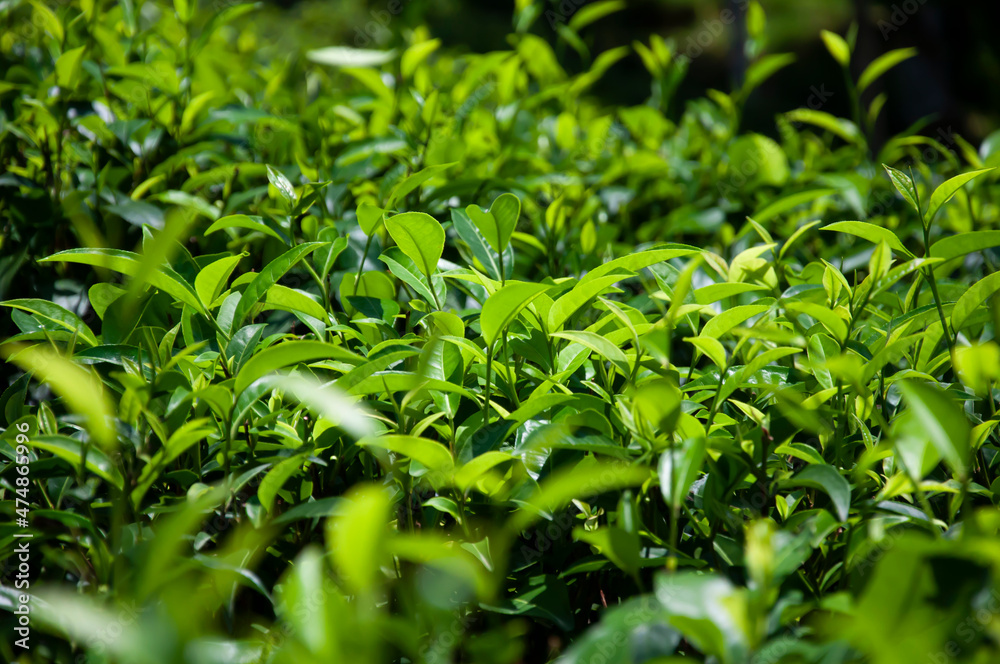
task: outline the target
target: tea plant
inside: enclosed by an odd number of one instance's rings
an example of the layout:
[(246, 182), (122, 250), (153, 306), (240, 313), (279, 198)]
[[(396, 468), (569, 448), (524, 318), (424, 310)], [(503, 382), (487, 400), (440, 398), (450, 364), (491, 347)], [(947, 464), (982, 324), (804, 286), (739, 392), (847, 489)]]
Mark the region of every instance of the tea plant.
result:
[[(750, 68), (742, 88), (679, 104), (673, 95), (689, 63), (663, 38), (591, 55), (588, 29), (619, 3), (586, 4), (559, 33), (588, 65), (573, 74), (531, 28), (546, 8), (519, 1), (510, 50), (476, 55), (446, 53), (423, 28), (392, 52), (335, 47), (288, 55), (258, 43), (253, 4), (202, 13), (194, 2), (91, 2), (3, 6), (5, 75), (0, 87), (0, 210), (4, 223), (1, 285), (10, 334), (0, 347), (10, 380), (0, 396), (3, 587), (4, 631), (17, 636), (19, 606), (30, 606), (30, 642), (0, 641), (7, 661), (208, 662), (841, 662), (992, 661), (998, 654), (994, 617), (1000, 569), (995, 382), (1000, 376), (997, 309), (997, 140), (947, 145), (916, 133), (895, 137), (874, 153), (869, 140), (884, 97), (846, 119), (804, 107), (778, 117), (775, 138), (740, 130), (756, 86), (792, 63), (791, 55), (766, 53), (766, 18), (756, 2), (749, 7)], [(639, 57), (652, 76), (648, 104), (607, 108), (589, 91), (625, 57)], [(845, 83), (852, 100), (912, 52), (894, 50)], [(855, 38), (823, 33), (830, 54), (848, 71)], [(31, 534), (27, 573), (20, 567), (24, 534)]]

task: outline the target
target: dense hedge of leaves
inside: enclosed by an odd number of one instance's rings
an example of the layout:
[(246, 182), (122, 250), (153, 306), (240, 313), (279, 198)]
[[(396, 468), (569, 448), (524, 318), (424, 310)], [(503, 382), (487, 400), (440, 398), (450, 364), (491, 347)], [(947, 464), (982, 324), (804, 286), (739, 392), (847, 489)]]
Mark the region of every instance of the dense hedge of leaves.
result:
[[(559, 50), (530, 32), (545, 5), (519, 1), (508, 52), (449, 54), (423, 29), (391, 52), (334, 47), (304, 53), (272, 52), (257, 39), (252, 5), (89, 0), (76, 3), (8, 2), (0, 5), (1, 289), (9, 337), (1, 346), (9, 379), (0, 397), (2, 608), (12, 612), (23, 592), (31, 593), (31, 651), (13, 645), (14, 615), (3, 613), (0, 654), (7, 661), (169, 662), (890, 662), (997, 661), (1000, 575), (996, 393), (1000, 352), (995, 340), (999, 141), (901, 134), (874, 152), (867, 139), (885, 101), (872, 85), (912, 51), (886, 52), (840, 92), (856, 100), (851, 120), (806, 107), (778, 116), (772, 137), (741, 131), (741, 117), (759, 85), (793, 63), (790, 55), (768, 53), (764, 13), (748, 5), (748, 71), (741, 88), (678, 104), (673, 94), (690, 63), (662, 38), (592, 54), (591, 30), (615, 2), (589, 4), (561, 26)], [(640, 58), (652, 80), (647, 104), (608, 108), (590, 93), (622, 58)], [(14, 588), (21, 515), (33, 535), (29, 591)], [(849, 72), (855, 38), (823, 33), (829, 53)], [(27, 485), (16, 469), (18, 432), (27, 430)], [(585, 66), (568, 72), (556, 54), (568, 46)]]

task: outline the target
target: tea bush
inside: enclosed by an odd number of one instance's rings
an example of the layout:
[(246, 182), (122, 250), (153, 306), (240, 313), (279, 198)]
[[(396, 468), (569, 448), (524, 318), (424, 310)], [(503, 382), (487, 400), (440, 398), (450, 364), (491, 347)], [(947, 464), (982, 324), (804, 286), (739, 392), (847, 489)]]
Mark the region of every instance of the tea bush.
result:
[[(764, 11), (750, 3), (746, 52), (753, 57), (742, 87), (680, 104), (673, 96), (691, 62), (667, 39), (593, 53), (592, 26), (620, 3), (587, 4), (560, 26), (560, 45), (584, 64), (574, 71), (532, 29), (546, 5), (519, 1), (509, 51), (452, 54), (422, 28), (393, 51), (334, 47), (279, 53), (260, 40), (254, 5), (83, 0), (71, 3), (9, 2), (2, 5), (0, 132), (3, 297), (7, 383), (0, 399), (4, 633), (0, 651), (6, 661), (171, 662), (891, 662), (996, 661), (1000, 564), (995, 383), (1000, 374), (996, 310), (1000, 142), (993, 135), (976, 148), (958, 135), (909, 132), (876, 146), (871, 137), (886, 96), (862, 104), (876, 79), (915, 53), (890, 50), (835, 92), (852, 98), (853, 118), (837, 118), (814, 104), (778, 115), (773, 137), (740, 129), (758, 87), (792, 63), (792, 55), (768, 52)], [(608, 107), (591, 90), (623, 58), (640, 58), (652, 81), (646, 104)], [(822, 33), (831, 56), (849, 73), (855, 37)]]

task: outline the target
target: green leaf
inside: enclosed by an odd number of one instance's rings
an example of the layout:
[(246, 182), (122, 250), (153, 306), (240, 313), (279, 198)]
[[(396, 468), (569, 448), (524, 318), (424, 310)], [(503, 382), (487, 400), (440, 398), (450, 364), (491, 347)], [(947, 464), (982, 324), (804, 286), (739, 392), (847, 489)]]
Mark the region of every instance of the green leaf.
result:
[(612, 288), (614, 284), (634, 276), (634, 274), (628, 273), (624, 274), (613, 274), (593, 279), (586, 279), (579, 282), (568, 292), (559, 297), (553, 304), (549, 310), (547, 318), (547, 325), (549, 330), (556, 330), (564, 324), (568, 319), (588, 302)]
[(962, 328), (967, 320), (978, 307), (1000, 289), (1000, 272), (996, 272), (980, 280), (971, 287), (966, 289), (954, 306), (951, 317), (952, 326), (956, 333)]
[(495, 252), (500, 253), (506, 250), (511, 236), (515, 230), (520, 212), (520, 200), (512, 194), (506, 192), (495, 199), (488, 211), (483, 211), (478, 205), (469, 205), (466, 209), (466, 213), (473, 223)]
[(330, 383), (324, 383), (302, 374), (272, 377), (270, 384), (284, 392), (327, 420), (357, 439), (372, 435), (374, 431), (371, 412)]
[(220, 218), (211, 224), (205, 231), (205, 236), (223, 229), (230, 228), (241, 228), (262, 233), (280, 241), (286, 245), (290, 245), (288, 238), (265, 222), (263, 218), (259, 216), (250, 216), (239, 214), (234, 215), (228, 215)]
[[(67, 262), (84, 264), (112, 270), (131, 276), (146, 272), (143, 264), (145, 260), (143, 256), (123, 250), (78, 248), (63, 251), (39, 260), (39, 262)], [(190, 306), (200, 312), (205, 313), (205, 309), (195, 289), (170, 267), (160, 266), (146, 275), (149, 284), (165, 292), (181, 302)]]
[(842, 522), (847, 521), (851, 499), (851, 487), (847, 480), (832, 466), (824, 464), (814, 464), (808, 466), (791, 478), (780, 483), (781, 487), (803, 487), (819, 489), (827, 494), (830, 498), (836, 511), (838, 519)]
[(403, 78), (407, 79), (411, 78), (417, 67), (441, 46), (441, 39), (429, 39), (412, 45), (404, 52), (401, 58), (400, 70)]
[[(859, 129), (854, 123), (846, 119), (836, 117), (827, 112), (811, 109), (801, 108), (785, 113), (785, 117), (791, 122), (809, 124), (821, 128), (851, 144), (859, 144), (863, 142), (863, 138)], [(762, 221), (763, 214), (757, 213), (753, 215), (758, 221)]]
[(706, 457), (707, 446), (705, 440), (689, 439), (679, 444), (675, 444), (661, 454), (658, 467), (658, 472), (661, 492), (667, 504), (676, 510), (680, 507), (691, 486), (698, 477)]
[(302, 453), (284, 459), (268, 471), (258, 488), (257, 496), (261, 504), (268, 513), (272, 513), (277, 495), (282, 486), (298, 472), (308, 457), (308, 453)]
[(994, 168), (988, 168), (964, 173), (947, 180), (935, 189), (931, 196), (925, 218), (927, 224), (931, 224), (939, 210), (966, 184), (975, 178), (986, 173), (991, 172)]
[[(747, 95), (779, 71), (793, 63), (796, 59), (795, 54), (785, 53), (779, 54), (768, 54), (761, 57), (750, 65), (747, 69), (744, 83), (741, 93)], [(785, 154), (779, 151), (782, 156)]]
[(0, 306), (4, 306), (28, 312), (39, 318), (52, 323), (74, 334), (91, 346), (97, 346), (98, 342), (90, 328), (74, 313), (55, 303), (40, 299), (32, 298), (17, 299), (0, 302)]
[(540, 483), (538, 489), (508, 521), (507, 530), (512, 533), (522, 532), (544, 514), (550, 514), (560, 509), (575, 499), (583, 499), (608, 492), (640, 485), (652, 478), (650, 468), (639, 465), (629, 465), (618, 462), (605, 462), (593, 460), (592, 462), (578, 464), (572, 467), (564, 467), (548, 476), (545, 481)]
[(551, 337), (562, 338), (585, 347), (607, 359), (619, 369), (623, 375), (629, 375), (629, 367), (627, 359), (623, 352), (606, 338), (593, 332), (581, 331), (562, 331), (549, 333)]
[(763, 314), (770, 309), (769, 305), (758, 304), (760, 305), (744, 305), (731, 308), (724, 311), (707, 322), (702, 329), (701, 336), (717, 339), (733, 328), (756, 316)]
[(514, 457), (509, 452), (489, 451), (474, 458), (455, 472), (454, 483), (461, 491), (466, 492), (470, 489), (491, 470), (501, 464), (511, 461)]
[(838, 64), (846, 68), (849, 64), (851, 56), (851, 49), (847, 42), (839, 35), (833, 32), (826, 30), (821, 30), (821, 37), (827, 49)]
[(236, 376), (232, 390), (237, 396), (258, 379), (272, 373), (281, 368), (301, 363), (325, 359), (336, 359), (348, 362), (360, 361), (359, 357), (348, 349), (319, 341), (301, 340), (277, 344), (259, 352), (250, 358)]
[(613, 13), (623, 10), (627, 4), (623, 0), (599, 0), (601, 1), (589, 3), (579, 8), (571, 17), (568, 26), (574, 31), (578, 32), (587, 26)]
[(186, 422), (173, 433), (162, 448), (158, 450), (143, 468), (136, 483), (136, 487), (131, 491), (131, 498), (134, 504), (140, 505), (145, 494), (152, 486), (169, 464), (193, 446), (200, 443), (218, 430), (213, 426), (206, 426), (211, 421), (205, 417)]
[(835, 231), (860, 237), (877, 245), (883, 241), (892, 249), (910, 257), (914, 256), (904, 246), (897, 236), (890, 230), (867, 222), (855, 221), (842, 221), (830, 224), (819, 229), (825, 231)]
[(858, 95), (863, 94), (866, 89), (876, 80), (889, 70), (904, 61), (916, 55), (918, 50), (914, 48), (904, 48), (890, 51), (876, 58), (862, 73), (858, 80)]
[(715, 337), (701, 336), (696, 337), (686, 337), (684, 340), (689, 342), (710, 359), (721, 370), (727, 368), (727, 354), (724, 346)]
[(243, 293), (234, 313), (231, 329), (240, 327), (253, 307), (282, 276), (304, 257), (325, 244), (320, 242), (314, 242), (297, 245), (269, 263), (250, 283)]
[(253, 324), (241, 328), (233, 334), (226, 348), (226, 356), (231, 363), (231, 373), (237, 374), (256, 350), (266, 328), (266, 324)]
[(437, 485), (442, 484), (445, 479), (449, 479), (454, 467), (454, 461), (448, 448), (438, 442), (414, 436), (392, 434), (369, 438), (358, 441), (359, 446), (367, 448), (373, 448), (404, 455), (417, 461), (432, 471), (442, 474), (439, 482), (433, 482)]
[(385, 223), (389, 233), (402, 252), (412, 260), (429, 279), (436, 271), (444, 249), (445, 237), (444, 229), (438, 221), (429, 215), (421, 212), (408, 212), (386, 218)]
[[(84, 453), (84, 443), (79, 440), (62, 435), (37, 435), (30, 436), (27, 444), (31, 447), (48, 452), (66, 461), (75, 469), (79, 469)], [(124, 480), (119, 471), (105, 453), (98, 449), (88, 448), (86, 452), (86, 461), (85, 466), (87, 470), (121, 490), (124, 486)]]
[(294, 205), (297, 200), (297, 196), (294, 186), (284, 174), (268, 165), (266, 168), (268, 182), (277, 189), (280, 195), (286, 202), (290, 208)]
[(279, 284), (275, 284), (266, 292), (265, 301), (267, 306), (287, 311), (303, 313), (326, 323), (328, 319), (327, 313), (323, 306), (305, 292), (297, 289), (289, 288)]
[(451, 215), (453, 226), (459, 236), (470, 248), (474, 256), (486, 269), (489, 275), (495, 280), (508, 279), (512, 276), (514, 264), (512, 245), (508, 245), (503, 255), (504, 270), (502, 276), (497, 253), (493, 251), (486, 239), (474, 224), (464, 210), (452, 208)]
[(939, 258), (945, 261), (972, 253), (1000, 246), (1000, 231), (969, 231), (947, 236), (936, 242), (931, 246), (929, 256)]
[(293, 507), (274, 519), (273, 524), (278, 525), (289, 523), (299, 520), (333, 517), (338, 516), (341, 504), (341, 496), (332, 496), (301, 503)]
[(745, 595), (723, 576), (686, 571), (659, 573), (654, 580), (655, 597), (670, 617), (670, 624), (679, 630), (698, 651), (718, 661), (733, 663), (750, 661), (744, 616), (749, 609)]
[(241, 254), (220, 259), (211, 263), (200, 270), (195, 279), (195, 289), (206, 311), (221, 293), (234, 269), (247, 254)]
[(435, 274), (431, 278), (437, 293), (432, 293), (427, 277), (421, 273), (419, 267), (397, 247), (391, 247), (378, 258), (389, 268), (391, 273), (414, 289), (428, 304), (435, 304), (444, 294), (444, 281), (440, 276)]
[(508, 324), (516, 317), (521, 310), (542, 293), (552, 287), (546, 284), (519, 282), (509, 282), (504, 286), (488, 297), (482, 309), (480, 316), (480, 326), (488, 347), (492, 347)]
[(903, 172), (884, 164), (883, 167), (888, 174), (894, 186), (911, 205), (914, 209), (919, 212), (919, 207), (917, 201), (917, 194), (915, 186), (911, 178)]
[(64, 52), (57, 58), (55, 66), (56, 70), (56, 84), (61, 87), (74, 88), (79, 84), (81, 76), (83, 57), (87, 46), (81, 46)]
[(578, 527), (573, 530), (573, 538), (584, 542), (596, 548), (606, 557), (617, 566), (632, 576), (636, 576), (640, 568), (640, 545), (638, 533), (630, 533), (617, 526), (606, 526), (590, 531)]
[[(680, 632), (669, 623), (670, 615), (655, 598), (648, 595), (641, 595), (632, 597), (603, 611), (600, 620), (589, 626), (587, 631), (573, 641), (557, 661), (561, 664), (589, 664), (599, 662), (606, 664), (632, 664), (639, 662), (670, 661), (665, 658), (675, 653), (683, 638)], [(620, 644), (610, 648), (609, 644)]]
[(668, 379), (660, 378), (642, 383), (636, 390), (633, 399), (633, 408), (637, 417), (648, 422), (653, 426), (659, 429), (660, 433), (672, 434), (676, 428), (681, 412), (682, 396), (676, 385)]
[(803, 225), (794, 232), (782, 246), (778, 254), (779, 260), (784, 258), (786, 252), (790, 250), (801, 237), (815, 226), (823, 222), (819, 221), (814, 221)]
[(411, 175), (397, 185), (393, 190), (386, 203), (386, 208), (392, 208), (396, 202), (404, 199), (410, 193), (429, 180), (443, 173), (456, 164), (454, 163), (441, 164), (427, 167)]
[(339, 516), (327, 521), (326, 534), (327, 548), (334, 563), (349, 588), (355, 592), (364, 593), (371, 592), (382, 575), (381, 564), (387, 555), (388, 525), (390, 518), (391, 501), (387, 492), (379, 487), (371, 485), (361, 485), (352, 489), (344, 498), (340, 505), (341, 510)]
[(367, 236), (372, 236), (384, 219), (385, 210), (369, 203), (363, 203), (357, 207), (357, 217), (360, 227)]
[(613, 272), (619, 272), (623, 270), (633, 272), (637, 272), (642, 269), (665, 261), (702, 252), (702, 249), (686, 245), (676, 244), (646, 251), (636, 252), (605, 262), (591, 270), (581, 279), (581, 283), (597, 279)]
[(900, 391), (910, 410), (919, 422), (923, 431), (954, 473), (962, 478), (966, 477), (970, 453), (970, 426), (968, 420), (959, 405), (944, 392), (934, 387), (913, 381), (907, 380), (898, 383)]
[(312, 259), (321, 279), (326, 279), (332, 270), (337, 259), (340, 255), (348, 246), (348, 238), (345, 236), (336, 236), (336, 230), (331, 228), (321, 230), (318, 236), (319, 240), (325, 243), (325, 246), (318, 249), (313, 254)]
[(829, 360), (840, 356), (840, 347), (839, 343), (826, 334), (820, 333), (811, 335), (808, 340), (807, 351), (809, 360), (812, 365), (812, 373), (821, 387), (825, 389), (832, 389), (835, 385), (835, 379), (829, 370), (824, 367)]
[(93, 369), (84, 369), (49, 346), (41, 345), (27, 346), (8, 344), (0, 348), (0, 356), (34, 376), (38, 381), (48, 384), (56, 394), (60, 396), (71, 410), (81, 415), (87, 423), (87, 431), (94, 440), (105, 449), (113, 449), (118, 442), (114, 426), (113, 407), (104, 390), (103, 384)]
[(694, 291), (695, 301), (699, 304), (705, 305), (714, 303), (724, 299), (737, 296), (749, 292), (768, 290), (763, 286), (746, 283), (720, 283), (718, 284), (713, 284), (699, 288)]
[(785, 303), (784, 307), (787, 312), (794, 314), (803, 314), (811, 317), (823, 325), (839, 343), (845, 343), (848, 332), (847, 322), (833, 311), (825, 306), (811, 302), (795, 301), (790, 301)]

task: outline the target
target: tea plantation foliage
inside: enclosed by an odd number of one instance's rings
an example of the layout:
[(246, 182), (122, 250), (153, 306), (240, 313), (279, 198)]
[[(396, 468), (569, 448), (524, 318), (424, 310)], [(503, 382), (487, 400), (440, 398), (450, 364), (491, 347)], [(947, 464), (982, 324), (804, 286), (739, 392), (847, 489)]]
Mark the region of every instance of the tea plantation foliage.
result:
[[(742, 87), (679, 104), (673, 96), (690, 62), (661, 37), (606, 52), (590, 52), (595, 25), (617, 2), (589, 4), (560, 25), (557, 45), (530, 33), (545, 7), (520, 1), (508, 50), (474, 55), (450, 52), (422, 28), (391, 52), (343, 47), (279, 54), (257, 39), (253, 4), (92, 0), (54, 5), (13, 0), (0, 6), (0, 164), (5, 383), (0, 403), (3, 586), (0, 655), (7, 661), (168, 663), (301, 662), (639, 663), (644, 662), (998, 662), (1000, 555), (996, 313), (1000, 137), (973, 146), (958, 135), (923, 136), (920, 125), (874, 149), (869, 139), (886, 97), (870, 95), (882, 75), (915, 53), (890, 50), (833, 92), (852, 99), (851, 119), (808, 106), (777, 116), (771, 138), (741, 129), (741, 117), (765, 79), (779, 80), (794, 58), (769, 51), (761, 6), (748, 6), (749, 68)], [(593, 87), (626, 57), (641, 60), (652, 84), (646, 104), (614, 107), (596, 100)], [(30, 593), (30, 651), (14, 645), (19, 595)], [(822, 34), (831, 56), (849, 73), (854, 37)], [(22, 532), (32, 536), (27, 590), (16, 588)]]

